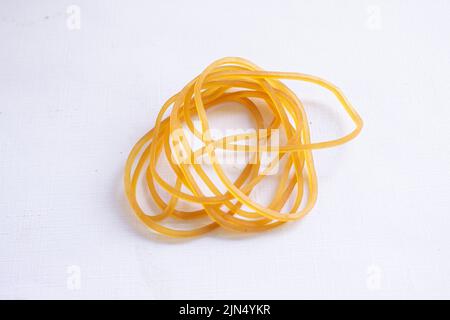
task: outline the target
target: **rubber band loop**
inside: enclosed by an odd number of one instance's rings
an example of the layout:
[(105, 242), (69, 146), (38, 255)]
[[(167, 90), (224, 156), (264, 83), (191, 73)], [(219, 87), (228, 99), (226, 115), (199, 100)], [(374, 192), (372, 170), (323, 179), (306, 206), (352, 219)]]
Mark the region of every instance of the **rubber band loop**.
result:
[[(217, 60), (164, 104), (156, 119), (154, 127), (141, 138), (132, 149), (126, 162), (124, 182), (126, 196), (135, 214), (146, 226), (159, 233), (173, 237), (191, 237), (206, 233), (220, 226), (237, 232), (257, 232), (271, 229), (288, 221), (300, 219), (312, 209), (317, 199), (317, 179), (311, 150), (338, 146), (356, 137), (363, 127), (363, 121), (340, 90), (329, 82), (314, 76), (298, 73), (265, 71), (245, 59), (231, 57)], [(354, 131), (344, 136), (330, 141), (311, 142), (308, 120), (300, 99), (280, 80), (298, 80), (318, 85), (333, 93), (355, 125)], [(254, 120), (256, 132), (232, 135), (214, 140), (210, 133), (207, 110), (225, 102), (237, 103), (247, 110)], [(254, 157), (244, 168), (239, 176), (233, 181), (226, 175), (216, 154), (217, 150), (248, 152)], [(273, 166), (278, 165), (284, 162), (278, 185), (269, 204), (265, 207), (251, 199), (251, 191), (262, 182)], [(273, 160), (266, 168), (262, 168), (259, 141), (267, 141), (274, 129), (283, 131), (287, 141), (282, 145), (268, 146), (264, 151), (278, 154), (277, 161)], [(144, 174), (149, 194), (162, 212), (147, 215), (138, 203), (137, 188), (139, 177)], [(211, 221), (205, 225), (188, 230), (167, 227), (161, 223), (169, 217), (180, 220), (191, 221), (206, 217)], [(167, 182), (157, 171), (156, 166), (163, 152), (176, 178), (174, 185)], [(206, 155), (226, 191), (221, 192), (196, 160)], [(265, 127), (261, 111), (252, 99), (262, 99), (273, 115), (273, 121)], [(175, 208), (180, 200), (200, 204), (202, 209), (186, 211)], [(193, 150), (187, 139), (187, 131), (204, 143), (200, 148)], [(295, 190), (296, 194), (289, 212), (281, 212)], [(157, 185), (171, 196), (166, 203), (157, 191)], [(190, 162), (183, 161), (178, 154), (179, 149), (186, 151)], [(200, 179), (213, 195), (206, 195), (198, 183)], [(198, 117), (201, 125), (201, 131), (197, 129), (192, 121), (192, 117)], [(248, 141), (257, 141), (256, 147)], [(304, 198), (305, 183), (308, 191)], [(168, 109), (171, 114), (163, 118)], [(174, 142), (183, 149), (175, 148)], [(183, 186), (189, 191), (182, 191)]]

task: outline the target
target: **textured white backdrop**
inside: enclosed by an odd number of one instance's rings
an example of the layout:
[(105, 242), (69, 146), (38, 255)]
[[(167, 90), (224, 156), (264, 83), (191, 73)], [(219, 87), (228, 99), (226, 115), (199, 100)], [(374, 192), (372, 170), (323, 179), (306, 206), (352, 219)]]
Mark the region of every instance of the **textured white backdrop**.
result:
[[(3, 0), (0, 5), (0, 298), (256, 298), (450, 298), (450, 128), (450, 1), (222, 1), (45, 1)], [(151, 126), (162, 103), (211, 62), (223, 56), (243, 56), (270, 70), (297, 71), (321, 76), (340, 86), (365, 120), (364, 130), (356, 140), (340, 148), (315, 152), (319, 182), (319, 197), (316, 207), (304, 220), (271, 232), (249, 237), (237, 237), (221, 231), (190, 241), (165, 240), (148, 232), (134, 219), (123, 195), (122, 178), (124, 162), (133, 143)], [(311, 128), (314, 139), (337, 136), (346, 130), (344, 118), (335, 114), (334, 105), (322, 112), (313, 112)], [(76, 18), (78, 8), (81, 20), (78, 26)]]

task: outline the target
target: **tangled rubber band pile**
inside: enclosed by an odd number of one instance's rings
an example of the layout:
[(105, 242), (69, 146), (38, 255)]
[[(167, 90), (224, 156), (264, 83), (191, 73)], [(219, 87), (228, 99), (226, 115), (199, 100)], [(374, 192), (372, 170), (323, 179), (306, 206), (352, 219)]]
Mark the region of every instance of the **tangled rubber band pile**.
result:
[[(165, 103), (158, 115), (154, 127), (141, 138), (130, 152), (125, 169), (125, 191), (130, 204), (139, 219), (147, 226), (159, 233), (174, 237), (189, 237), (203, 234), (220, 226), (240, 232), (258, 232), (273, 228), (288, 221), (300, 219), (311, 210), (317, 200), (317, 180), (311, 150), (340, 145), (356, 137), (362, 128), (363, 121), (338, 88), (326, 81), (310, 75), (287, 72), (266, 72), (245, 59), (232, 57), (218, 60), (211, 64), (198, 76)], [(307, 117), (300, 99), (279, 79), (304, 81), (318, 85), (332, 92), (355, 124), (355, 129), (349, 134), (338, 139), (321, 142), (311, 142)], [(282, 129), (287, 141), (280, 146), (271, 146), (269, 151), (276, 151), (279, 159), (286, 158), (278, 185), (268, 206), (262, 206), (251, 199), (250, 195), (255, 186), (262, 182), (266, 176), (261, 171), (261, 163), (258, 151), (248, 142), (250, 138), (267, 139), (272, 129)], [(206, 112), (209, 108), (225, 102), (235, 102), (248, 109), (253, 116), (258, 129), (266, 129), (267, 135), (238, 134), (216, 140), (212, 138)], [(251, 150), (256, 154), (256, 161), (247, 164), (237, 179), (233, 182), (225, 173), (216, 154), (217, 148), (236, 151)], [(192, 159), (207, 155), (217, 176), (227, 191), (222, 193), (202, 167), (194, 161), (188, 162), (182, 160), (175, 149), (176, 144), (182, 146)], [(144, 172), (149, 193), (160, 210), (158, 214), (146, 214), (138, 203), (136, 190), (140, 175)], [(210, 218), (207, 224), (189, 230), (171, 228), (162, 224), (163, 220), (169, 217), (181, 220), (194, 220), (203, 217)], [(163, 150), (177, 181), (170, 185), (155, 169)], [(265, 127), (261, 111), (253, 100), (262, 99), (272, 113), (273, 121)], [(201, 210), (181, 211), (176, 206), (180, 200), (201, 204)], [(203, 146), (193, 151), (188, 143), (185, 130), (202, 140)], [(295, 198), (289, 212), (281, 212), (294, 190), (296, 191)], [(213, 195), (206, 195), (195, 178), (192, 169)], [(166, 202), (158, 192), (155, 182), (171, 196)], [(194, 126), (193, 117), (198, 117), (201, 124), (201, 132)], [(304, 185), (307, 185), (308, 191), (304, 200)], [(171, 115), (163, 118), (168, 109)], [(236, 141), (247, 142), (244, 146)], [(274, 165), (274, 161), (269, 164), (269, 169)], [(231, 139), (232, 143), (222, 143)], [(188, 192), (181, 191), (183, 186)]]

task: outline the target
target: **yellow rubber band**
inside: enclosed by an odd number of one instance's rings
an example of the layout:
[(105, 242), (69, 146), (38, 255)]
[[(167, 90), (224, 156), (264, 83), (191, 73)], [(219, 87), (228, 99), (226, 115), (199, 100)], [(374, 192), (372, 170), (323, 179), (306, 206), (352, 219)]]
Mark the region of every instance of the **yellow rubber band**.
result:
[[(317, 180), (311, 150), (340, 145), (356, 137), (362, 129), (363, 121), (339, 89), (329, 82), (313, 76), (297, 73), (264, 71), (246, 59), (231, 57), (217, 60), (206, 68), (202, 73), (166, 102), (157, 116), (154, 127), (138, 141), (131, 151), (126, 163), (124, 180), (126, 196), (135, 214), (146, 226), (159, 233), (173, 237), (189, 237), (201, 235), (219, 226), (241, 232), (256, 232), (271, 229), (288, 221), (300, 219), (312, 209), (317, 199)], [(303, 81), (319, 85), (333, 93), (356, 126), (351, 133), (334, 140), (319, 142), (311, 142), (307, 117), (300, 99), (283, 83), (282, 79)], [(286, 137), (286, 144), (279, 146), (271, 146), (266, 150), (278, 153), (285, 161), (278, 186), (269, 205), (264, 207), (251, 199), (250, 195), (255, 186), (265, 179), (260, 161), (257, 147), (246, 142), (250, 139), (268, 138), (272, 129), (282, 129)], [(210, 136), (206, 110), (224, 102), (235, 102), (248, 110), (252, 116), (257, 130), (268, 129), (266, 138), (255, 134), (238, 134), (215, 140)], [(232, 150), (237, 152), (248, 151), (256, 154), (255, 161), (247, 164), (235, 181), (230, 180), (225, 173), (216, 154), (217, 149)], [(157, 214), (146, 214), (138, 203), (136, 191), (140, 174), (145, 174), (148, 190), (155, 203), (162, 211)], [(188, 230), (171, 228), (161, 224), (167, 217), (189, 221), (206, 217), (210, 220), (208, 224)], [(215, 172), (227, 191), (222, 193), (195, 160), (205, 155), (208, 156)], [(156, 166), (163, 151), (176, 177), (174, 186), (157, 173)], [(171, 140), (174, 135), (179, 135), (179, 142), (193, 161), (189, 163), (177, 161)], [(269, 126), (265, 126), (261, 112), (254, 102), (254, 98), (262, 99), (270, 110), (274, 119)], [(203, 147), (193, 151), (187, 141), (185, 130), (189, 131), (203, 142)], [(183, 211), (175, 208), (179, 200), (200, 204), (202, 209), (191, 211)], [(296, 194), (289, 212), (280, 212), (295, 189)], [(170, 195), (170, 200), (165, 202), (158, 193), (155, 182)], [(213, 195), (205, 195), (194, 176), (194, 172)], [(192, 116), (198, 116), (201, 126), (201, 131), (194, 127)], [(305, 182), (308, 190), (304, 206), (299, 210), (304, 200), (304, 186)], [(190, 192), (182, 192), (182, 185)], [(169, 109), (171, 115), (163, 117)], [(289, 174), (294, 169), (294, 176)]]

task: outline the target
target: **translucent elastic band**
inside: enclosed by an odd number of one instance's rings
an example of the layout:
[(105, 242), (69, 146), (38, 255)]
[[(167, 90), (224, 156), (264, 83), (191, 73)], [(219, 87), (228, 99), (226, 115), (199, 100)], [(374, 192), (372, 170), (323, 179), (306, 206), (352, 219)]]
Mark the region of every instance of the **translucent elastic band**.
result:
[[(288, 221), (298, 220), (312, 209), (317, 199), (317, 179), (311, 150), (340, 145), (356, 137), (362, 129), (363, 121), (339, 89), (329, 82), (314, 76), (298, 73), (265, 71), (245, 59), (231, 57), (217, 60), (164, 104), (156, 119), (154, 127), (141, 138), (132, 149), (126, 162), (124, 182), (126, 195), (135, 214), (146, 226), (159, 233), (174, 237), (189, 237), (201, 235), (220, 226), (237, 232), (258, 232), (274, 228)], [(333, 93), (355, 125), (354, 130), (345, 136), (329, 141), (311, 142), (307, 116), (300, 100), (280, 79), (304, 81), (318, 85)], [(206, 111), (210, 108), (226, 102), (234, 102), (247, 109), (253, 118), (258, 134), (242, 133), (214, 140), (209, 133), (210, 128)], [(269, 205), (264, 206), (251, 199), (251, 192), (266, 176), (261, 161), (260, 150), (248, 141), (268, 139), (274, 129), (281, 130), (286, 138), (285, 144), (269, 147), (266, 151), (278, 153), (278, 164), (284, 159), (277, 188), (274, 192)], [(234, 182), (226, 175), (217, 155), (217, 149), (235, 152), (249, 151), (255, 155), (254, 161), (248, 163)], [(147, 189), (154, 202), (161, 210), (157, 213), (145, 213), (138, 202), (136, 190), (140, 175), (145, 175)], [(175, 229), (162, 224), (168, 217), (188, 222), (207, 217), (209, 223), (190, 229)], [(157, 164), (163, 151), (176, 177), (175, 183), (169, 183), (157, 171)], [(219, 186), (214, 183), (202, 167), (194, 160), (207, 155), (216, 174), (227, 191), (221, 192)], [(190, 211), (178, 210), (176, 204), (181, 200), (201, 204), (201, 209)], [(265, 126), (263, 111), (255, 104), (255, 99), (262, 99), (268, 107), (263, 110), (272, 113), (273, 121)], [(189, 143), (187, 130), (204, 144), (194, 151)], [(175, 144), (181, 147), (191, 161), (180, 160)], [(157, 190), (156, 184), (171, 196), (165, 202)], [(288, 213), (282, 210), (295, 191), (293, 201)], [(194, 126), (193, 117), (198, 118), (201, 125), (201, 131)], [(210, 192), (206, 194), (199, 185), (207, 187)], [(269, 170), (276, 162), (272, 162), (265, 170)], [(258, 132), (267, 132), (263, 136)], [(169, 116), (163, 116), (170, 111)]]

